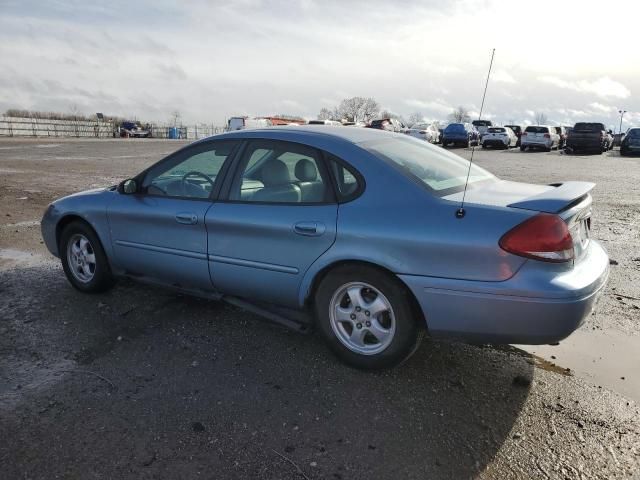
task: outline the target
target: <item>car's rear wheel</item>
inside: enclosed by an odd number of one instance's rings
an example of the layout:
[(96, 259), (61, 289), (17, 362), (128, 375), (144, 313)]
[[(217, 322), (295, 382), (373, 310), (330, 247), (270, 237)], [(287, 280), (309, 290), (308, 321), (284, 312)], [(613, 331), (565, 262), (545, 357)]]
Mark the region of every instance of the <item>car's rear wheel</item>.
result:
[(426, 329), (417, 322), (412, 308), (411, 297), (405, 286), (398, 279), (374, 267), (355, 265), (348, 265), (334, 269), (320, 282), (315, 297), (315, 310), (318, 329), (333, 352), (344, 362), (357, 368), (368, 369), (378, 369), (396, 366), (406, 360), (417, 348)]
[(520, 151), (524, 151), (523, 152), (526, 150), (526, 146), (522, 145), (520, 147)]
[(83, 222), (75, 221), (65, 227), (60, 238), (59, 251), (63, 269), (70, 283), (78, 290), (89, 293), (96, 293), (105, 291), (113, 286), (114, 281), (106, 255), (98, 238), (93, 229)]

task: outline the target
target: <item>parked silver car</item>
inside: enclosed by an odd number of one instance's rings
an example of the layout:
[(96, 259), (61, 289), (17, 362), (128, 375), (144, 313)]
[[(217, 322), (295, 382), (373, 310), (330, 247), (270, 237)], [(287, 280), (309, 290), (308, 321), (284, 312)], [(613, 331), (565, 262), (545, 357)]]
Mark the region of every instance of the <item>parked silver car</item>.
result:
[(416, 123), (407, 130), (407, 134), (412, 136), (416, 138), (424, 140), (430, 143), (439, 143), (440, 139), (440, 134), (439, 130), (435, 125), (426, 123)]

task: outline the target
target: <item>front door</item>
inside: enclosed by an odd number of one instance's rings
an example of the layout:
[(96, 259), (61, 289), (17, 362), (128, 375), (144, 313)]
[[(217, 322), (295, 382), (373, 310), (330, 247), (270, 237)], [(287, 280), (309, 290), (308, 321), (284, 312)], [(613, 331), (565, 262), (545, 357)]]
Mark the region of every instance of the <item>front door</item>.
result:
[(237, 143), (233, 141), (217, 141), (198, 144), (175, 153), (154, 166), (138, 179), (140, 186), (135, 194), (119, 194), (108, 208), (115, 268), (134, 276), (138, 276), (181, 288), (212, 290), (207, 257), (207, 234), (205, 222), (206, 213), (211, 207), (218, 189), (223, 166), (235, 149)]
[(333, 244), (336, 234), (337, 204), (320, 152), (304, 145), (274, 140), (255, 140), (248, 143), (237, 163), (226, 200), (219, 201), (205, 214), (209, 243), (209, 256), (211, 277), (215, 288), (227, 294), (289, 306), (296, 306), (301, 280), (311, 264)]

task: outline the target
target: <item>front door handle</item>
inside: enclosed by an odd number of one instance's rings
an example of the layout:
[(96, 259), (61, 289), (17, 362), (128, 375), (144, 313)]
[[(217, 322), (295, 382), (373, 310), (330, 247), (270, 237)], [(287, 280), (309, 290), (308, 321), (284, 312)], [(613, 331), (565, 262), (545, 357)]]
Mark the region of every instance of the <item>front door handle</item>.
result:
[(294, 226), (294, 232), (300, 235), (309, 236), (318, 236), (323, 235), (326, 229), (325, 225), (319, 222), (307, 221), (303, 221), (301, 222), (297, 222)]
[(198, 220), (197, 216), (195, 213), (185, 212), (180, 212), (182, 213), (177, 213), (175, 216), (175, 220), (179, 223), (188, 225), (192, 225), (197, 224)]

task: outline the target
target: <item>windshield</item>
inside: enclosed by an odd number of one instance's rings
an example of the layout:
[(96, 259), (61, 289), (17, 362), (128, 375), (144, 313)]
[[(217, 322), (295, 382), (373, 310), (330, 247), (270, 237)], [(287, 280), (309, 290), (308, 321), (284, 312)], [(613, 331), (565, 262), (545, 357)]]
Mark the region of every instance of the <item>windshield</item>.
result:
[[(368, 151), (398, 167), (410, 177), (418, 179), (431, 191), (440, 196), (448, 195), (463, 189), (469, 167), (469, 161), (445, 150), (409, 136), (364, 142), (360, 145)], [(495, 179), (494, 175), (475, 165), (471, 165), (471, 170), (469, 176), (469, 185), (482, 181)]]
[(477, 127), (479, 126), (482, 127), (487, 127), (492, 125), (492, 122), (487, 120), (476, 120), (472, 122), (473, 125)]
[(490, 133), (504, 133), (506, 132), (505, 128), (499, 127), (492, 127), (494, 128), (489, 128), (488, 131)]
[(445, 131), (464, 131), (465, 129), (464, 125), (462, 124), (451, 124), (446, 127)]
[(639, 138), (640, 136), (640, 129), (630, 129), (626, 135), (630, 138)]

